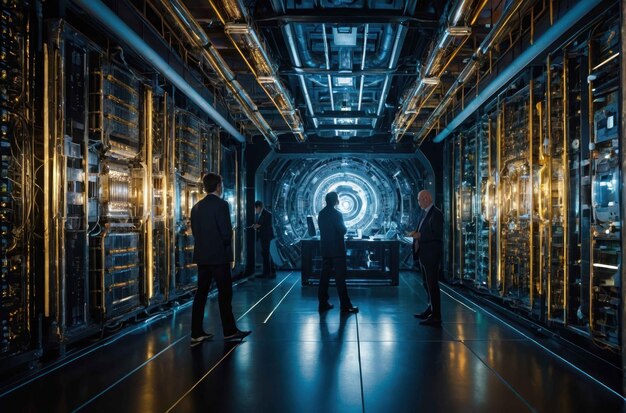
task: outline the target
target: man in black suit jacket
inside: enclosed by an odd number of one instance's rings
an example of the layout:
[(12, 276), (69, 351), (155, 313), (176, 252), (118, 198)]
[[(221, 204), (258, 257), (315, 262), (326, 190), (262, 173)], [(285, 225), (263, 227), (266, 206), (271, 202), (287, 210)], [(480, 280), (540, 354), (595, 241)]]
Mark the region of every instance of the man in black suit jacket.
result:
[(273, 222), (272, 214), (263, 207), (263, 203), (257, 200), (255, 203), (255, 223), (253, 226), (256, 232), (257, 241), (260, 241), (262, 258), (263, 258), (263, 271), (261, 277), (264, 278), (275, 278), (276, 276), (275, 270), (270, 255), (270, 245), (271, 241), (274, 237), (272, 222)]
[(222, 178), (219, 174), (209, 173), (203, 179), (204, 188), (208, 195), (194, 205), (191, 211), (191, 224), (194, 241), (193, 261), (198, 265), (198, 288), (195, 295), (192, 310), (191, 343), (192, 347), (207, 339), (211, 339), (214, 335), (204, 332), (203, 327), (204, 310), (213, 277), (215, 279), (218, 291), (218, 299), (223, 332), (225, 340), (244, 339), (251, 331), (241, 331), (237, 328), (232, 311), (232, 291), (231, 264), (233, 260), (232, 237), (232, 227), (230, 219), (229, 204), (221, 198), (223, 190)]
[(358, 313), (358, 308), (353, 306), (348, 295), (345, 278), (347, 269), (346, 256), (346, 250), (344, 236), (347, 231), (344, 223), (342, 214), (334, 207), (339, 204), (338, 194), (335, 192), (328, 192), (325, 197), (326, 205), (320, 212), (318, 218), (318, 222), (320, 234), (320, 241), (322, 260), (322, 269), (318, 291), (319, 307), (319, 311), (322, 312), (333, 308), (332, 304), (328, 303), (329, 296), (328, 291), (330, 276), (334, 269), (336, 285), (340, 301), (341, 311), (351, 313)]
[(425, 311), (414, 315), (415, 317), (423, 320), (419, 324), (430, 325), (441, 325), (440, 292), (438, 277), (440, 262), (442, 258), (443, 216), (442, 212), (434, 205), (430, 192), (426, 190), (421, 190), (418, 195), (418, 203), (423, 212), (420, 220), (417, 229), (409, 234), (413, 239), (414, 260), (419, 260), (420, 268), (426, 282), (426, 288), (430, 303)]

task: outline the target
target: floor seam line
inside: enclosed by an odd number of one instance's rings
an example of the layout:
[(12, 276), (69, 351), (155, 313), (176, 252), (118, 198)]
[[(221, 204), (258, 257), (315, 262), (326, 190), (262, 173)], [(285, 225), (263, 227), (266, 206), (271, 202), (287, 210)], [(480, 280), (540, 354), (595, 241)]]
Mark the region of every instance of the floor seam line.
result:
[(273, 288), (260, 299), (249, 309), (235, 321), (239, 321), (246, 315), (276, 289), (293, 274), (293, 270), (282, 280)]
[(112, 389), (117, 385), (131, 376), (135, 373), (140, 370), (161, 355), (190, 335), (186, 334), (163, 349), (154, 355), (114, 382), (105, 389), (94, 396), (73, 410), (71, 411), (74, 413), (84, 408), (91, 403)]
[(281, 299), (274, 309), (272, 310), (268, 316), (263, 322), (263, 324), (266, 324), (269, 319), (276, 310), (287, 296), (292, 290), (299, 281), (297, 278), (296, 280), (292, 285), (291, 287), (287, 292)]
[(601, 381), (566, 359), (546, 347), (531, 337), (514, 327), (504, 320), (499, 318), (487, 310), (466, 297), (455, 291), (450, 286), (445, 286), (447, 289), (473, 304), (483, 312), (502, 323), (507, 327), (534, 344), (558, 360), (568, 365), (581, 373), (588, 378), (600, 385), (607, 390), (621, 398), (622, 400), (626, 400), (626, 397), (617, 392)]
[(357, 344), (358, 358), (359, 366), (360, 386), (362, 406), (362, 413), (365, 413), (365, 404), (363, 384), (362, 363), (361, 359), (360, 338), (359, 332), (358, 315), (355, 315), (355, 320), (357, 336)]
[(214, 369), (218, 367), (221, 363), (224, 360), (238, 347), (243, 343), (243, 341), (238, 343), (234, 346), (212, 367), (186, 392), (165, 412), (168, 413), (170, 412), (185, 398), (207, 377), (212, 373)]
[(460, 342), (467, 348), (474, 356), (478, 358), (482, 364), (486, 366), (490, 371), (496, 375), (500, 381), (504, 384), (533, 412), (538, 412), (538, 410), (533, 407), (528, 400), (527, 400), (502, 376), (493, 368), (486, 363), (480, 356), (463, 341)]

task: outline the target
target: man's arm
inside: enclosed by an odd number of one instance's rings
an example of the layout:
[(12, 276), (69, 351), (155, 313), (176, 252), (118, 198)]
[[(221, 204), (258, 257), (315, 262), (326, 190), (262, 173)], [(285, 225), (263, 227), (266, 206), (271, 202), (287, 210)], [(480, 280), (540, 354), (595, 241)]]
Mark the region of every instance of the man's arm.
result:
[(230, 219), (229, 204), (226, 202), (222, 202), (219, 206), (217, 218), (217, 223), (220, 236), (225, 246), (230, 246), (232, 239), (232, 227)]
[(443, 240), (443, 216), (442, 212), (436, 209), (432, 215), (431, 220), (431, 228), (433, 235), (433, 239), (438, 240)]
[(344, 222), (342, 214), (338, 211), (335, 212), (337, 212), (336, 217), (336, 226), (341, 236), (343, 236), (347, 233), (347, 229)]

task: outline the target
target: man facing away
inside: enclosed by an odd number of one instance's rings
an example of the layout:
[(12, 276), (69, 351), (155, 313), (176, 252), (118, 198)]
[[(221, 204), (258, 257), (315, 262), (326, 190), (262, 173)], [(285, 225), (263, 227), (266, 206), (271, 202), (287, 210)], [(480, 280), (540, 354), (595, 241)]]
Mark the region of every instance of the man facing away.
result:
[(433, 203), (432, 196), (429, 191), (423, 190), (418, 193), (418, 204), (423, 211), (417, 229), (409, 234), (413, 239), (413, 243), (414, 259), (419, 261), (421, 271), (425, 279), (427, 294), (430, 302), (426, 310), (413, 316), (422, 320), (419, 324), (436, 326), (441, 324), (440, 293), (438, 278), (439, 267), (442, 256), (443, 218), (443, 214)]
[(334, 306), (328, 302), (329, 297), (328, 292), (330, 274), (334, 271), (336, 285), (340, 301), (341, 311), (351, 313), (358, 313), (358, 307), (353, 306), (348, 295), (345, 278), (347, 269), (346, 256), (346, 250), (344, 236), (347, 231), (344, 223), (342, 214), (334, 208), (339, 204), (338, 194), (335, 192), (328, 192), (325, 197), (326, 206), (320, 212), (318, 218), (322, 261), (322, 271), (318, 291), (319, 307), (319, 311), (322, 312), (333, 308)]
[(203, 327), (204, 310), (213, 277), (215, 279), (218, 291), (218, 300), (223, 331), (225, 340), (239, 340), (249, 335), (251, 331), (241, 331), (237, 328), (232, 311), (232, 290), (231, 265), (233, 261), (232, 238), (232, 227), (230, 219), (229, 204), (221, 198), (223, 190), (222, 176), (214, 173), (209, 173), (203, 177), (204, 188), (208, 195), (194, 205), (191, 211), (191, 224), (194, 242), (193, 262), (197, 264), (198, 270), (198, 288), (195, 295), (192, 309), (191, 346), (197, 345), (204, 341), (212, 338), (213, 334), (204, 332)]
[(270, 255), (270, 244), (274, 236), (272, 224), (272, 214), (266, 209), (264, 207), (261, 201), (257, 200), (255, 203), (255, 223), (253, 226), (256, 232), (257, 241), (260, 241), (261, 249), (261, 253), (263, 261), (263, 270), (261, 278), (276, 278), (276, 273)]

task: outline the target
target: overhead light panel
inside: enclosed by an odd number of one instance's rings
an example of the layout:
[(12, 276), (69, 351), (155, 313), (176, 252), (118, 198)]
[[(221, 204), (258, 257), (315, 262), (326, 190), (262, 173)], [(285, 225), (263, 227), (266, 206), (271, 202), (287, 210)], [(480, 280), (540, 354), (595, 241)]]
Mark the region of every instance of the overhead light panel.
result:
[(446, 32), (451, 36), (467, 36), (471, 34), (471, 29), (470, 27), (462, 26), (456, 26), (454, 27), (447, 27)]
[(354, 81), (353, 77), (345, 77), (341, 76), (335, 78), (335, 85), (339, 87), (353, 87), (354, 85)]
[[(209, 0), (209, 2), (215, 12), (223, 25), (227, 22), (236, 22), (244, 20), (244, 17), (248, 17), (244, 13), (244, 8), (240, 6), (238, 0)], [(218, 8), (216, 4), (218, 2), (222, 3), (223, 8)]]
[(440, 83), (440, 79), (437, 77), (426, 77), (421, 79), (421, 82), (426, 85), (431, 86), (435, 86), (439, 84)]
[(252, 28), (246, 24), (232, 23), (225, 24), (225, 31), (231, 39), (250, 68), (257, 78), (264, 76), (273, 76), (274, 70), (272, 62), (267, 53), (267, 49)]

